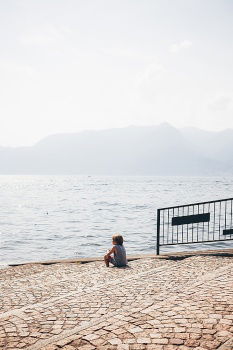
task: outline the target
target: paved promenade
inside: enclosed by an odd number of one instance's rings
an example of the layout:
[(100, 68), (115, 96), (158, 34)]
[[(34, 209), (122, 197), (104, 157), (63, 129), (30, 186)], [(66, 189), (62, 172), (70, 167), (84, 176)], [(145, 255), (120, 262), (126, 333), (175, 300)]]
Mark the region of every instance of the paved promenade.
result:
[(193, 349), (202, 350), (206, 349), (233, 350), (233, 254), (228, 256), (208, 255), (198, 255), (181, 259), (154, 259), (150, 258), (131, 261), (128, 268), (107, 268), (99, 261), (86, 264), (64, 263), (49, 265), (34, 264), (12, 267), (0, 271), (1, 287), (3, 294), (1, 299), (0, 330), (0, 349), (55, 350), (93, 350), (97, 349), (110, 350), (152, 349), (157, 350), (186, 350)]

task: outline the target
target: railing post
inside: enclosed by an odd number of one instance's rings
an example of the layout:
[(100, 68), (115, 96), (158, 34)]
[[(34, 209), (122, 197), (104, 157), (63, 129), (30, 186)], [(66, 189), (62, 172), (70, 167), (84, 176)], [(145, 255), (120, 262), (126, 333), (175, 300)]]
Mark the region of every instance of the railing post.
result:
[(160, 251), (160, 209), (157, 209), (157, 255), (159, 255)]

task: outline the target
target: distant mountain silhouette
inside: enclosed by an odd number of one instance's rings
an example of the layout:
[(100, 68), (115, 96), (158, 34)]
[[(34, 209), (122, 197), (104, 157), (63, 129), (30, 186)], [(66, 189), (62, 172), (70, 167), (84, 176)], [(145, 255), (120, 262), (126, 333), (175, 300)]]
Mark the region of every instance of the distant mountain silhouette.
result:
[(192, 128), (177, 129), (167, 124), (162, 124), (158, 126), (142, 127), (131, 127), (98, 131), (86, 131), (78, 133), (53, 135), (43, 139), (32, 147), (8, 148), (0, 147), (0, 174), (91, 174), (96, 175), (100, 174), (107, 175), (210, 175), (233, 174), (233, 130), (226, 130), (222, 132), (210, 132)]
[(220, 132), (211, 132), (194, 128), (185, 128), (181, 130), (183, 135), (198, 152), (204, 154), (209, 158), (220, 163), (225, 164), (227, 172), (233, 173), (233, 129), (227, 129)]

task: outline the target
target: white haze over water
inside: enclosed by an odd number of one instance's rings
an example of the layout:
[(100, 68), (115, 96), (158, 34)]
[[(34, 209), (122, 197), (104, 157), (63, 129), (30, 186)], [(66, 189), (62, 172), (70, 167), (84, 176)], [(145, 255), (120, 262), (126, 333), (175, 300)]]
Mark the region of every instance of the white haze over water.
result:
[[(155, 252), (156, 212), (157, 208), (232, 197), (233, 189), (233, 177), (163, 177), (141, 176), (24, 176), (0, 176), (0, 193), (1, 197), (0, 210), (0, 260), (2, 264), (22, 262), (81, 257), (102, 256), (111, 245), (111, 235), (117, 232), (123, 233), (128, 254), (143, 254)], [(207, 245), (198, 244), (185, 247), (178, 247), (162, 248), (162, 251), (177, 251), (183, 249), (205, 249)], [(226, 247), (226, 243), (222, 242), (209, 245), (216, 248)]]
[(216, 131), (227, 128), (233, 128), (233, 41), (232, 0), (122, 0), (113, 1), (105, 0), (11, 0), (0, 2), (0, 97), (0, 146), (18, 146), (31, 145), (48, 135), (67, 132), (76, 132), (88, 129), (101, 129), (125, 127), (129, 125), (157, 125), (165, 121), (177, 127), (191, 126)]

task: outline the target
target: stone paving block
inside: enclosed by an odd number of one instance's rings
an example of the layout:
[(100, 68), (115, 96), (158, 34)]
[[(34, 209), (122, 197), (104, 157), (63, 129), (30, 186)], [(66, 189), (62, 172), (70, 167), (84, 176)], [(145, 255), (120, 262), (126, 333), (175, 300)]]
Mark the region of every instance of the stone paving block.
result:
[(152, 343), (158, 345), (156, 344), (161, 344), (165, 345), (169, 343), (169, 340), (166, 338), (152, 338)]
[(41, 350), (57, 350), (58, 349), (57, 346), (53, 345), (49, 345), (47, 346), (42, 348)]
[[(78, 348), (78, 349), (83, 350), (95, 350), (95, 346), (94, 346), (87, 344), (85, 345), (83, 345)], [(74, 350), (74, 349), (75, 348), (71, 349)]]

